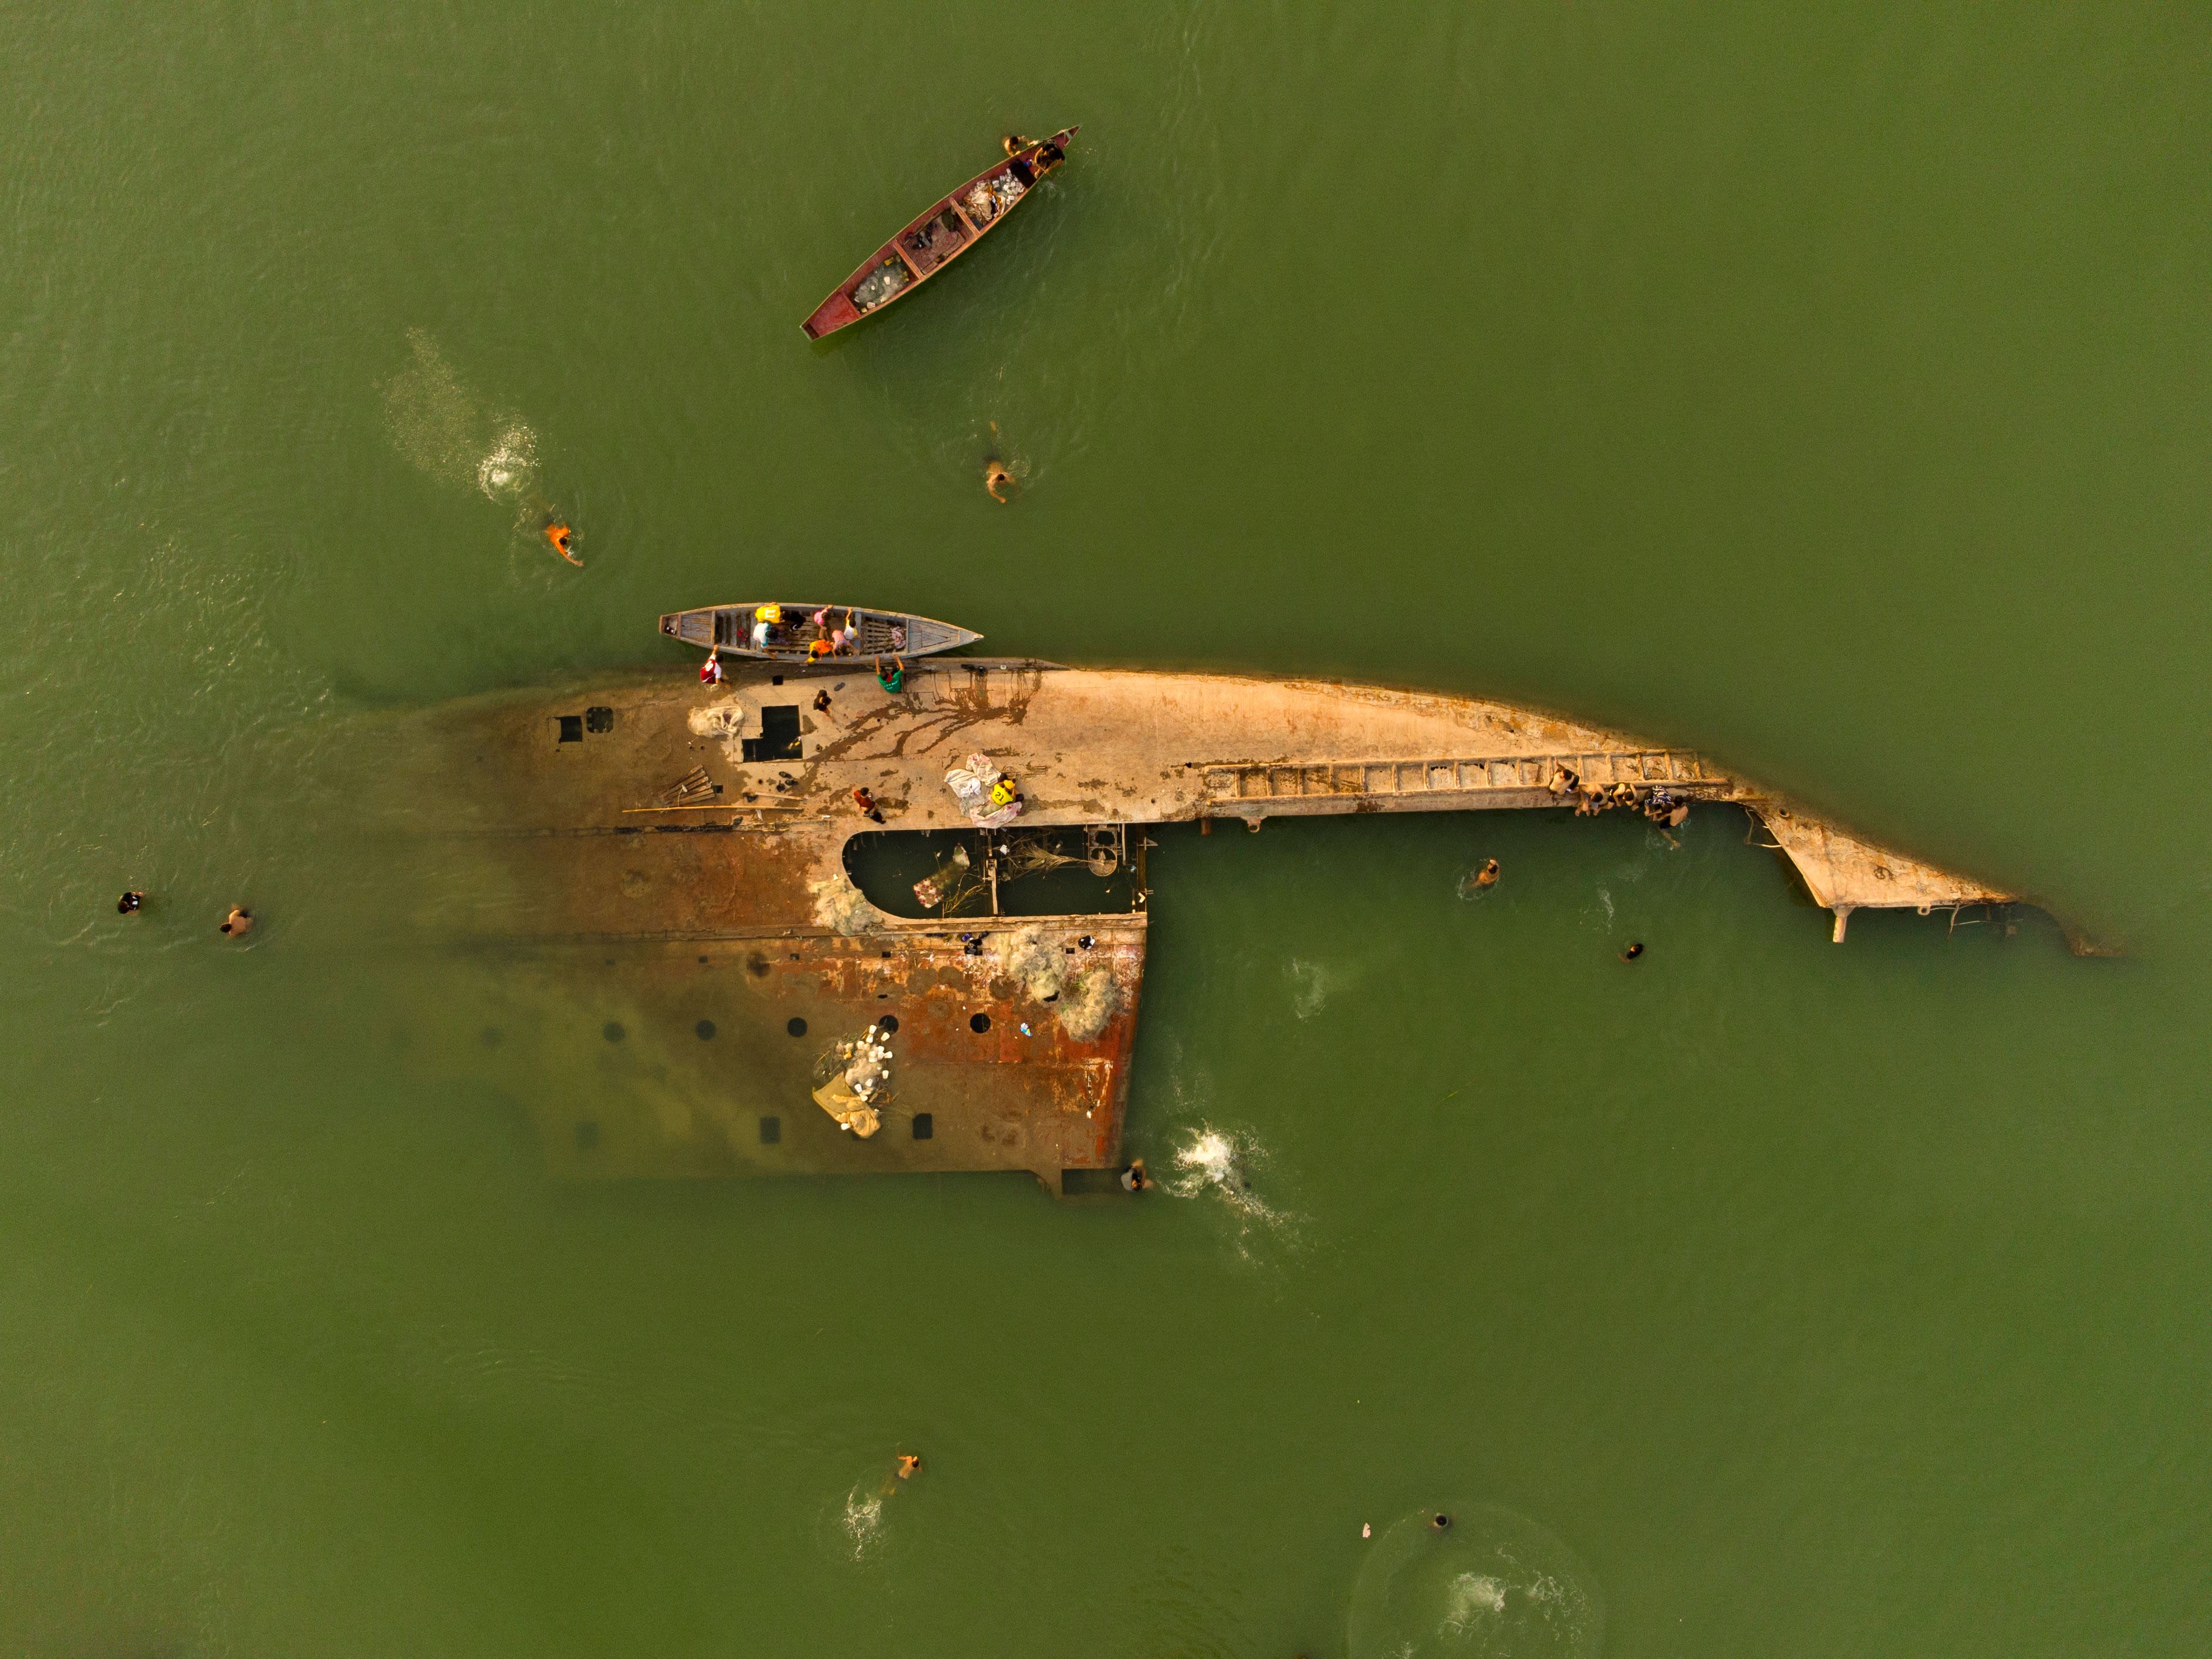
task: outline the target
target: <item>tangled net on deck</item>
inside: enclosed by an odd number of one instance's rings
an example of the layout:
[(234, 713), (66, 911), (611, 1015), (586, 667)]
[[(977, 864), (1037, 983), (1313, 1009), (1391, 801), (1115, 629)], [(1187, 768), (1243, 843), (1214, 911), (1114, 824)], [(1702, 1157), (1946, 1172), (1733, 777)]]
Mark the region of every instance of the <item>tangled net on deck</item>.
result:
[(1069, 1037), (1079, 1042), (1093, 1042), (1104, 1030), (1121, 1007), (1121, 988), (1110, 969), (1103, 962), (1090, 967), (1066, 984), (1056, 1010), (1061, 1024)]
[(993, 936), (990, 944), (998, 975), (1015, 980), (1031, 997), (1041, 1002), (1060, 994), (1065, 974), (1063, 947), (1055, 940), (1047, 938), (1041, 925), (1030, 924)]
[(877, 931), (875, 908), (845, 874), (838, 872), (809, 885), (814, 902), (814, 915), (817, 923), (845, 936), (857, 936)]

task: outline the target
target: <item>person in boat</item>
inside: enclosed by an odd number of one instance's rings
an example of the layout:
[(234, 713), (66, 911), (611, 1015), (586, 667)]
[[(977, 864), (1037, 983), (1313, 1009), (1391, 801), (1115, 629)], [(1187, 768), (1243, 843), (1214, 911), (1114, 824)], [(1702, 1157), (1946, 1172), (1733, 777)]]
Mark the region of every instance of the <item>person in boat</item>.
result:
[(1007, 170), (1024, 191), (1035, 184), (1036, 180), (1063, 161), (1065, 153), (1058, 145), (1048, 141), (1037, 150), (1033, 160), (1018, 155), (1010, 161)]
[(1008, 170), (1025, 190), (1065, 159), (1065, 153), (1057, 144), (1048, 141), (1036, 152), (1033, 159), (1018, 156), (1010, 162)]
[(763, 651), (769, 648), (782, 620), (780, 605), (768, 604), (757, 607), (750, 636), (753, 649)]
[(723, 681), (723, 671), (719, 660), (719, 647), (710, 647), (710, 653), (700, 670), (699, 678), (702, 683), (711, 685), (720, 685)]
[(879, 686), (888, 695), (896, 695), (902, 690), (905, 677), (905, 666), (902, 658), (894, 657), (892, 667), (887, 672), (884, 668), (882, 656), (878, 655), (875, 659), (875, 673)]
[(564, 522), (554, 521), (544, 526), (543, 533), (553, 550), (566, 561), (580, 568), (582, 562), (571, 552), (572, 531)]
[(817, 662), (836, 653), (837, 647), (832, 638), (817, 638), (808, 645), (807, 659), (810, 663)]

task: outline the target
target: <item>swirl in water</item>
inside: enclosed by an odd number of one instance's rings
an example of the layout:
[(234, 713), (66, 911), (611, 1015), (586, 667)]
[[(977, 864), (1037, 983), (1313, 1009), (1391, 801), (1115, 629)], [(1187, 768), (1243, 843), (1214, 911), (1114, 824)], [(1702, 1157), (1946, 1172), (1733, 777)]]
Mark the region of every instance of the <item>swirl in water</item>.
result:
[(1604, 1612), (1595, 1577), (1571, 1549), (1542, 1526), (1500, 1505), (1445, 1504), (1425, 1507), (1394, 1522), (1376, 1541), (1353, 1588), (1348, 1621), (1348, 1649), (1352, 1659), (1423, 1659), (1426, 1656), (1468, 1656), (1487, 1659), (1593, 1659), (1601, 1648)]

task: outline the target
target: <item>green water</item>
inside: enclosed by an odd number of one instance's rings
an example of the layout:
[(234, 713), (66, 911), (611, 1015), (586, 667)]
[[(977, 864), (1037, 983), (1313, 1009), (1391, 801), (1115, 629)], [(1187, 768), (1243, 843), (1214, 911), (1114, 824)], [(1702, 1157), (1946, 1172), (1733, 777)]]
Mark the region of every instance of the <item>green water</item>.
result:
[[(9, 822), (0, 909), (10, 1085), (0, 1097), (0, 1650), (25, 1655), (1345, 1654), (1356, 1599), (1459, 1651), (1943, 1656), (2204, 1651), (2212, 1166), (2204, 617), (2212, 598), (2212, 26), (2189, 5), (1934, 13), (1912, 6), (1657, 6), (447, 8), (11, 6), (0, 70), (0, 735)], [(2035, 891), (2130, 954), (2079, 962), (2037, 911), (2006, 929), (1861, 913), (1844, 948), (1722, 812), (1669, 848), (1638, 825), (1529, 814), (1163, 834), (1130, 1134), (1173, 1188), (1133, 1205), (1058, 1207), (1021, 1179), (559, 1187), (521, 1109), (558, 1058), (511, 1049), (500, 1090), (428, 1044), (450, 983), (438, 953), (374, 896), (410, 890), (422, 853), (348, 832), (390, 802), (356, 747), (364, 717), (497, 687), (659, 662), (658, 611), (781, 589), (915, 608), (1058, 660), (1295, 670), (1522, 696), (1703, 749), (1937, 860)], [(886, 315), (814, 348), (797, 324), (868, 247), (1021, 130), (1083, 123), (1069, 165), (976, 254)], [(1484, 1627), (1479, 1574), (1378, 1586), (1432, 1504), (1464, 1505), (1468, 1563), (1525, 1536), (1570, 1564), (1580, 1624)], [(544, 510), (577, 526), (580, 572), (534, 539)], [(869, 1510), (896, 1449), (923, 1453), (923, 1476)], [(1024, 487), (1002, 508), (980, 486), (995, 443)], [(234, 899), (266, 919), (246, 949), (214, 932)], [(1492, 854), (1506, 878), (1477, 903), (1458, 884)], [(1191, 1161), (1212, 1135), (1249, 1185)]]

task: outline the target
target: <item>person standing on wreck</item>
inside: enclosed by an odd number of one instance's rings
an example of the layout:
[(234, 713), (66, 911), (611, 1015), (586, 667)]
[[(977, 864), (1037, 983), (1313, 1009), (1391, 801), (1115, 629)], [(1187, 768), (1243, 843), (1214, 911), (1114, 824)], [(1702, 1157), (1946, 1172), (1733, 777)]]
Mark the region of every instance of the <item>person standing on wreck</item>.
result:
[(902, 658), (894, 657), (892, 668), (888, 672), (884, 669), (882, 658), (879, 654), (875, 659), (875, 674), (879, 685), (887, 695), (896, 695), (902, 690), (905, 677), (905, 667)]

